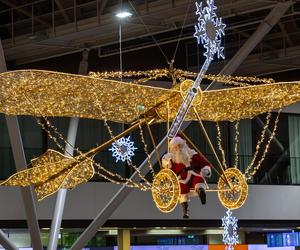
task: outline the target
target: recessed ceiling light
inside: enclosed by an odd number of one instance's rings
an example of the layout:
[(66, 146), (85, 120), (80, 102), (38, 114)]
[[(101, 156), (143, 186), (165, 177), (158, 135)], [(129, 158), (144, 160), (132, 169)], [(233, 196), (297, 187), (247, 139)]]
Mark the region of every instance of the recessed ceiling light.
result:
[(125, 18), (132, 16), (132, 13), (131, 13), (127, 11), (121, 11), (116, 14), (117, 17), (122, 19)]

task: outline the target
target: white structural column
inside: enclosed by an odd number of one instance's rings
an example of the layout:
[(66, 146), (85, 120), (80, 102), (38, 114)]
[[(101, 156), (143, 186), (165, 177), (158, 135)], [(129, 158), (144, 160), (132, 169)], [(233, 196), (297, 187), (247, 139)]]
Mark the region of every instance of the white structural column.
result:
[[(1, 230), (0, 231), (0, 243), (5, 249), (12, 250), (16, 250), (17, 248), (8, 238), (6, 234)], [(7, 71), (5, 59), (1, 41), (0, 42), (0, 72), (3, 72)]]
[[(32, 244), (33, 248), (38, 250), (42, 250), (42, 244), (40, 236), (40, 231), (37, 217), (36, 212), (36, 206), (35, 201), (33, 197), (33, 192), (32, 187), (26, 187), (24, 188), (20, 188), (27, 220), (27, 224), (29, 229)], [(7, 126), (15, 164), (17, 171), (23, 170), (27, 165), (25, 156), (24, 151), (23, 144), (20, 132), (17, 116), (6, 116)], [(1, 41), (0, 42), (0, 72), (4, 72), (7, 71), (5, 59)]]
[(9, 239), (5, 233), (1, 230), (0, 231), (0, 243), (4, 249), (11, 250), (16, 250), (18, 249)]
[[(50, 238), (49, 236), (48, 250), (56, 250), (57, 248), (58, 241), (61, 225), (63, 214), (65, 203), (67, 193), (67, 189), (60, 189), (57, 194), (56, 202), (55, 206), (54, 213), (51, 225)], [(70, 121), (68, 130), (67, 141), (70, 143), (66, 145), (65, 151), (65, 155), (68, 156), (73, 155), (75, 149), (71, 145), (75, 146), (77, 131), (78, 130), (79, 118), (71, 118)], [(88, 66), (88, 59), (89, 51), (85, 49), (82, 54), (82, 60), (79, 66), (79, 74), (83, 75), (87, 74)]]
[[(51, 225), (50, 238), (49, 236), (48, 250), (53, 250), (57, 249), (58, 240), (61, 226), (62, 219), (64, 208), (67, 193), (67, 189), (60, 189), (57, 194), (57, 196), (55, 206), (54, 213)], [(70, 144), (75, 146), (77, 131), (79, 122), (79, 118), (71, 118), (70, 121), (68, 132), (67, 140)], [(67, 143), (65, 150), (65, 155), (68, 156), (73, 155), (74, 149), (68, 144)]]
[[(260, 25), (254, 35), (249, 38), (247, 42), (246, 41), (247, 46), (243, 46), (236, 54), (234, 58), (228, 64), (221, 72), (223, 74), (232, 74), (246, 58), (255, 47), (270, 30), (287, 10), (291, 6), (292, 2), (291, 1), (283, 3), (278, 3), (269, 14), (264, 21), (264, 24)], [(75, 250), (82, 249), (90, 239), (94, 236), (97, 231), (106, 221), (122, 202), (127, 196), (130, 193), (131, 189), (124, 186), (122, 186), (119, 190), (114, 196), (100, 212), (93, 221), (72, 246), (71, 250)], [(166, 151), (166, 146), (167, 136), (158, 144), (157, 148), (160, 155), (164, 154)], [(146, 167), (147, 165), (147, 159), (140, 165), (139, 169), (142, 174), (146, 174), (148, 171)], [(152, 163), (156, 163), (157, 160), (154, 151), (150, 154)], [(131, 179), (135, 181), (139, 180), (138, 176), (136, 172), (132, 175)], [(183, 130), (189, 125), (189, 121), (183, 124), (182, 129)]]

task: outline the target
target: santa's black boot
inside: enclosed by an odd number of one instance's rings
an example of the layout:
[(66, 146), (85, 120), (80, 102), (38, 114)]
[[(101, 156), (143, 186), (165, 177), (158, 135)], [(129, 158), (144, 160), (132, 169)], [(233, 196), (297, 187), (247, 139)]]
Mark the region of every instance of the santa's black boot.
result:
[(183, 210), (183, 218), (188, 219), (189, 218), (188, 209), (188, 202), (185, 202), (181, 203)]
[(199, 197), (202, 204), (203, 205), (207, 204), (206, 203), (206, 192), (204, 188), (201, 188), (197, 189), (197, 192)]

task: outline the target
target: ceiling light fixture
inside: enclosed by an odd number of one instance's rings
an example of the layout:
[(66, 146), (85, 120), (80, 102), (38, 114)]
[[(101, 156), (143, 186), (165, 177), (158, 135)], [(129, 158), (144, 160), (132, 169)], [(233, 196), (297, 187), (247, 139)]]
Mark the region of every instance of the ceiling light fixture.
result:
[(120, 18), (121, 19), (122, 19), (132, 16), (132, 13), (129, 12), (125, 10), (121, 11), (116, 14), (116, 17)]

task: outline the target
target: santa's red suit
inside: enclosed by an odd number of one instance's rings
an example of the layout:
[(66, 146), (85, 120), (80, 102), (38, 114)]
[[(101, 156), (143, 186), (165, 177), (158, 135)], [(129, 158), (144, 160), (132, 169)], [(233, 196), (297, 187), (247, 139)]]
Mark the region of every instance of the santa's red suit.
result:
[(179, 137), (171, 139), (170, 146), (170, 152), (164, 155), (162, 162), (164, 168), (170, 168), (174, 171), (178, 178), (180, 184), (181, 192), (180, 203), (187, 202), (189, 199), (189, 193), (192, 188), (196, 190), (202, 188), (205, 190), (207, 188), (207, 184), (205, 178), (210, 177), (211, 173), (211, 165), (203, 156), (199, 154), (194, 150), (189, 148), (185, 140)]

